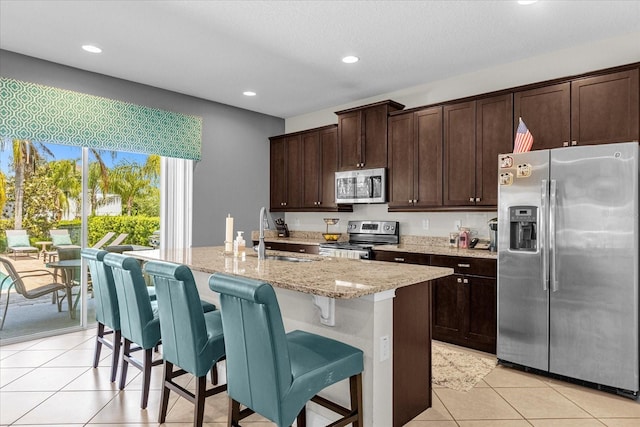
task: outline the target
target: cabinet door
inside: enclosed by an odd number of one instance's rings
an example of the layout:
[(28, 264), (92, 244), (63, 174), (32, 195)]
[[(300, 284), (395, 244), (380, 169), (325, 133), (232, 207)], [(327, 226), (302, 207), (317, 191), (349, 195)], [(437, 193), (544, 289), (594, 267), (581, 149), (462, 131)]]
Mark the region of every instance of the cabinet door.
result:
[(302, 206), (303, 180), (303, 163), (302, 158), (303, 152), (302, 139), (300, 135), (290, 137), (286, 137), (286, 167), (285, 167), (287, 179), (287, 195), (285, 208), (298, 208)]
[(539, 150), (562, 147), (564, 142), (568, 143), (570, 139), (570, 83), (564, 83), (555, 85), (514, 93), (514, 115), (513, 119), (514, 127), (513, 138), (518, 125), (518, 120), (521, 116), (534, 139), (532, 150)]
[(286, 164), (286, 147), (285, 138), (272, 138), (270, 144), (270, 210), (283, 210), (287, 195), (286, 194), (287, 185)]
[(414, 114), (402, 114), (389, 118), (388, 138), (389, 144), (389, 169), (388, 173), (389, 185), (389, 208), (400, 207), (410, 207), (414, 198), (414, 164), (417, 159), (415, 159), (414, 128)]
[(463, 275), (457, 274), (441, 278), (433, 281), (433, 327), (432, 331), (434, 339), (450, 342), (459, 343), (463, 340), (462, 321), (463, 317), (462, 292), (462, 281)]
[(640, 139), (639, 130), (639, 88), (638, 69), (626, 71), (572, 81), (571, 88), (571, 134), (572, 144), (583, 145), (636, 141)]
[(496, 309), (497, 298), (496, 291), (496, 279), (492, 278), (473, 276), (464, 276), (463, 281), (465, 308), (463, 331), (469, 347), (495, 354), (496, 348), (497, 314)]
[(501, 96), (483, 99), (476, 101), (476, 175), (475, 204), (483, 206), (497, 206), (498, 198), (498, 155), (512, 152), (513, 140), (513, 110), (512, 93)]
[(459, 206), (475, 205), (475, 173), (476, 169), (475, 152), (475, 101), (452, 105), (444, 106), (444, 205)]
[(303, 182), (303, 202), (302, 207), (307, 208), (317, 208), (320, 200), (320, 186), (321, 164), (321, 147), (319, 134), (316, 130), (302, 135), (303, 155), (303, 169), (304, 173)]
[(418, 200), (413, 204), (417, 207), (425, 207), (442, 206), (442, 153), (443, 143), (442, 120), (442, 107), (434, 107), (415, 113), (415, 156), (417, 163), (414, 170), (414, 199)]
[(338, 160), (337, 127), (320, 131), (321, 158), (320, 197), (320, 207), (336, 207), (335, 198), (335, 173), (338, 167)]
[(363, 133), (361, 158), (363, 163), (362, 167), (367, 169), (374, 168), (383, 168), (387, 167), (387, 131), (388, 107), (385, 105), (362, 109)]
[(358, 165), (362, 162), (361, 157), (361, 135), (362, 137), (361, 114), (360, 110), (348, 113), (338, 115), (338, 135), (339, 157), (339, 168), (341, 171), (348, 170), (353, 170), (359, 167)]

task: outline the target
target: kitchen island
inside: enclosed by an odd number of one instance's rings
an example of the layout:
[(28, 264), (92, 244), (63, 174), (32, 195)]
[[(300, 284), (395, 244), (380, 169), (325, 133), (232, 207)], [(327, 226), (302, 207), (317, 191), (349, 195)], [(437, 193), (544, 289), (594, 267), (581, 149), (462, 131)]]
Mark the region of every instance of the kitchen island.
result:
[[(201, 298), (216, 303), (217, 295), (208, 289), (208, 278), (211, 273), (223, 272), (261, 280), (273, 285), (278, 298), (286, 330), (301, 329), (345, 342), (362, 349), (365, 356), (363, 378), (363, 413), (365, 426), (401, 426), (431, 406), (431, 281), (452, 274), (453, 270), (448, 268), (304, 255), (294, 256), (308, 261), (297, 262), (271, 259), (261, 260), (250, 250), (243, 259), (224, 254), (223, 247), (201, 247), (185, 249), (134, 251), (127, 254), (143, 260), (161, 260), (188, 265), (194, 273)], [(309, 426), (321, 425), (335, 418), (333, 414), (310, 402), (307, 406)], [(349, 406), (348, 382), (342, 382), (327, 389), (322, 394), (344, 405)], [(270, 251), (268, 255), (291, 257), (291, 253)]]

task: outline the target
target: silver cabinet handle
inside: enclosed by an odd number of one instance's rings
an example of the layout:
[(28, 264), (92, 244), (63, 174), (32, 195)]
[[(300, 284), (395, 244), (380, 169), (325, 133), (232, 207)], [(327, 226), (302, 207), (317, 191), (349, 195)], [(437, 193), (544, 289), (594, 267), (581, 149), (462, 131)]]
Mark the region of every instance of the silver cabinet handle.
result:
[(458, 278), (457, 281), (457, 283), (462, 283), (462, 279), (460, 278)]
[(470, 197), (469, 200), (470, 202), (474, 202), (474, 198), (472, 197)]
[(578, 145), (576, 140), (572, 140), (574, 141), (571, 141), (571, 145), (573, 146), (577, 146)]
[(466, 279), (463, 279), (463, 283), (466, 284), (470, 283), (469, 282), (468, 279), (464, 278)]
[(303, 248), (302, 248), (298, 250), (300, 251), (298, 252), (305, 253), (306, 253), (306, 250)]
[(466, 263), (468, 264), (458, 263), (457, 266), (463, 268), (469, 268), (470, 266), (470, 264)]
[(395, 256), (394, 261), (399, 262), (404, 262), (405, 260), (404, 258), (396, 257)]
[(552, 292), (557, 292), (559, 285), (557, 277), (556, 247), (556, 235), (555, 231), (556, 225), (556, 219), (555, 217), (557, 201), (557, 184), (556, 180), (551, 180), (550, 185), (550, 204), (549, 227), (549, 250), (551, 277), (551, 282), (550, 287)]
[(569, 141), (563, 141), (562, 145), (564, 146), (562, 147), (568, 147), (569, 145)]
[(476, 203), (477, 202), (480, 202), (481, 200), (481, 198), (475, 198)]
[(546, 220), (548, 213), (548, 180), (542, 180), (541, 187), (541, 199), (540, 226), (538, 232), (540, 243), (539, 250), (540, 248), (540, 255), (542, 258), (542, 278), (543, 292), (548, 290), (549, 275), (548, 266), (548, 249), (546, 246), (546, 239), (547, 229)]

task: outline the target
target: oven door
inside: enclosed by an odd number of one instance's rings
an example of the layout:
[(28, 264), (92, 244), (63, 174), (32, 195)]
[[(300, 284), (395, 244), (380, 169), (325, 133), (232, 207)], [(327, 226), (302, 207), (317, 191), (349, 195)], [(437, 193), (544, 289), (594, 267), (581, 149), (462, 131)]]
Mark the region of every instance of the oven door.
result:
[(335, 172), (336, 181), (335, 190), (337, 204), (377, 203), (386, 203), (386, 171), (383, 167), (377, 169), (361, 170), (341, 172)]

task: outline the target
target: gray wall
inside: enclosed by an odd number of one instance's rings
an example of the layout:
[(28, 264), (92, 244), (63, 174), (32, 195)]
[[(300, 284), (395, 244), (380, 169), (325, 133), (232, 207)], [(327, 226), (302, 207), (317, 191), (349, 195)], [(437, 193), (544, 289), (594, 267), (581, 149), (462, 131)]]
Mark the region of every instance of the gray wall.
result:
[(46, 85), (171, 111), (203, 117), (202, 160), (197, 163), (194, 174), (193, 246), (222, 245), (224, 241), (225, 216), (229, 213), (235, 218), (235, 230), (245, 230), (247, 236), (258, 227), (259, 207), (269, 205), (269, 145), (268, 136), (284, 134), (284, 119), (269, 116), (160, 89), (29, 57), (0, 49), (0, 76)]

